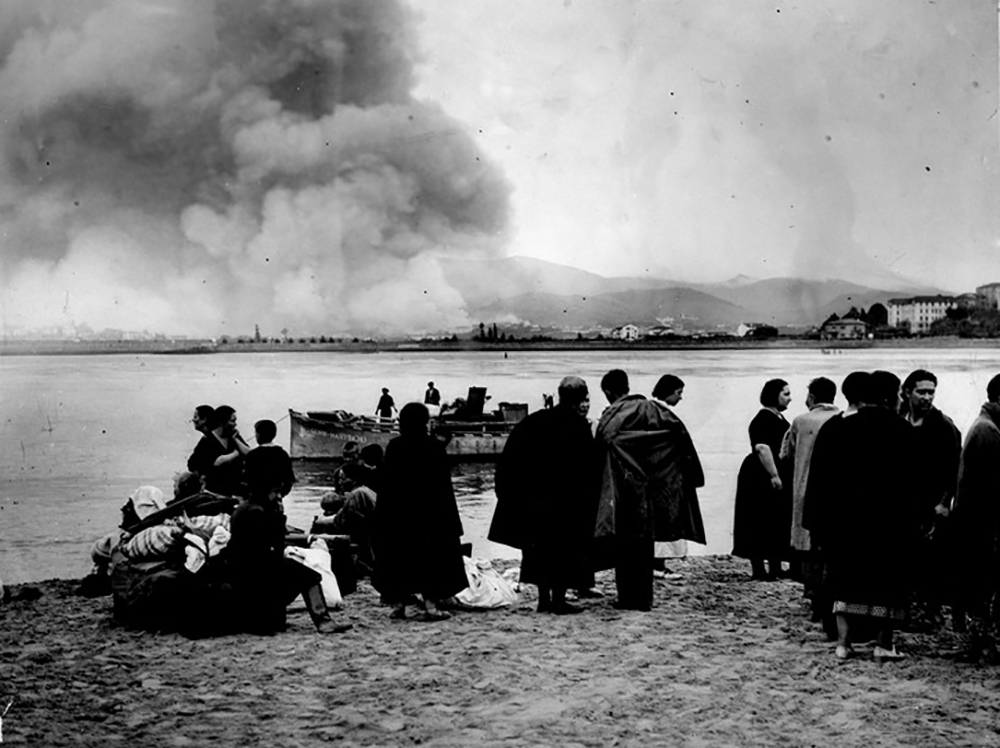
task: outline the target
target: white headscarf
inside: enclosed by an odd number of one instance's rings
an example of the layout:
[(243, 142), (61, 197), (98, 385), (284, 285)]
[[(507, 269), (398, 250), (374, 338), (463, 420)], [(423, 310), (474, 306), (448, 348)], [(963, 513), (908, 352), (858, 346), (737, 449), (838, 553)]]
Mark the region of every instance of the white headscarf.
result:
[(144, 519), (151, 514), (165, 508), (165, 504), (162, 491), (158, 488), (153, 486), (139, 486), (130, 497), (135, 512), (139, 519)]

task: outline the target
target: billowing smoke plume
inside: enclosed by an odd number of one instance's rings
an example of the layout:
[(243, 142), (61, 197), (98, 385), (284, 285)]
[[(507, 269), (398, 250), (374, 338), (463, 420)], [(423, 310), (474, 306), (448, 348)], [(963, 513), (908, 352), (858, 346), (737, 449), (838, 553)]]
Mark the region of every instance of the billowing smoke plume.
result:
[(509, 189), (501, 175), (483, 159), (463, 127), (435, 106), (411, 97), (416, 56), (412, 18), (398, 0), (7, 0), (0, 7), (0, 309), (5, 330), (75, 325), (198, 335), (249, 332), (257, 322), (268, 335), (287, 327), (294, 334), (431, 332), (468, 326), (460, 295), (447, 284), (436, 260), (445, 254), (496, 253), (504, 239)]

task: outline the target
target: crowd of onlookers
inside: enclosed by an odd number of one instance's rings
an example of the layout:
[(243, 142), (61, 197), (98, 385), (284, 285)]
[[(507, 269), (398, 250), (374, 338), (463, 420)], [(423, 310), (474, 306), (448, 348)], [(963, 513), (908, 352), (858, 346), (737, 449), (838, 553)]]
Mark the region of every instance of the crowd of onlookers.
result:
[[(986, 403), (964, 439), (950, 418), (934, 406), (938, 378), (927, 370), (915, 370), (903, 382), (887, 371), (851, 372), (839, 386), (848, 407), (836, 407), (837, 384), (823, 376), (809, 382), (805, 411), (790, 422), (784, 416), (793, 398), (787, 381), (766, 381), (760, 395), (761, 408), (749, 425), (750, 450), (738, 471), (732, 553), (750, 561), (752, 580), (794, 579), (802, 583), (816, 622), (822, 624), (842, 660), (855, 655), (851, 641), (874, 636), (877, 660), (902, 659), (893, 634), (915, 611), (932, 622), (943, 622), (946, 609), (956, 630), (969, 635), (965, 659), (995, 662), (1000, 580), (1000, 374), (988, 382)], [(646, 611), (652, 608), (654, 577), (663, 575), (663, 554), (687, 542), (706, 543), (697, 494), (706, 481), (692, 438), (673, 409), (683, 397), (684, 382), (670, 373), (660, 378), (649, 397), (631, 392), (627, 373), (616, 368), (603, 376), (599, 386), (608, 404), (595, 423), (588, 419), (591, 395), (584, 379), (570, 375), (559, 382), (557, 402), (524, 418), (509, 434), (494, 475), (497, 501), (488, 539), (522, 550), (520, 582), (538, 586), (538, 612), (562, 615), (582, 611), (578, 600), (596, 596), (594, 573), (614, 568), (617, 609)], [(350, 537), (360, 573), (368, 575), (398, 620), (415, 604), (424, 620), (447, 619), (444, 602), (466, 587), (460, 520), (444, 444), (430, 431), (428, 406), (414, 401), (399, 409), (398, 434), (386, 447), (348, 448), (313, 532)], [(273, 442), (277, 426), (270, 420), (255, 423), (255, 449), (240, 436), (233, 408), (198, 406), (192, 420), (202, 436), (175, 488), (174, 502), (191, 502), (197, 497), (238, 497), (226, 555), (237, 583), (253, 593), (245, 615), (265, 630), (281, 626), (289, 597), (302, 592), (319, 630), (344, 630), (321, 605), (317, 577), (283, 557), (288, 533), (282, 502), (295, 480), (289, 455)], [(98, 555), (109, 558), (112, 541)]]
[(986, 402), (964, 439), (950, 418), (933, 405), (938, 381), (933, 373), (920, 368), (901, 381), (889, 371), (851, 372), (840, 387), (848, 406), (842, 411), (834, 405), (837, 385), (823, 376), (809, 383), (805, 412), (788, 423), (784, 414), (791, 400), (789, 385), (780, 378), (766, 382), (760, 396), (761, 409), (749, 425), (751, 450), (740, 468), (736, 498), (733, 554), (749, 559), (754, 580), (788, 576), (801, 581), (813, 608), (813, 617), (837, 643), (835, 655), (843, 660), (854, 655), (852, 642), (859, 634), (875, 636), (874, 656), (881, 661), (904, 658), (893, 642), (893, 632), (915, 613), (933, 622), (942, 622), (944, 608), (950, 610), (955, 630), (969, 634), (963, 660), (997, 662), (996, 633), (1000, 579), (1000, 374), (988, 382)]

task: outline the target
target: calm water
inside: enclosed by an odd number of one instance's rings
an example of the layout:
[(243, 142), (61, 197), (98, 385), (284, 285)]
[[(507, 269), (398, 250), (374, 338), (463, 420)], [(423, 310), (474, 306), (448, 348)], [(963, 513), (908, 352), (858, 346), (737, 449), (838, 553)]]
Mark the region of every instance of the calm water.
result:
[[(169, 495), (175, 471), (182, 469), (198, 438), (188, 423), (194, 406), (201, 403), (235, 406), (244, 434), (252, 434), (252, 423), (264, 417), (279, 421), (279, 442), (288, 447), (288, 410), (340, 409), (373, 414), (381, 386), (389, 387), (398, 405), (421, 398), (427, 381), (433, 380), (446, 401), (465, 394), (470, 385), (488, 386), (493, 401), (527, 402), (531, 410), (542, 407), (542, 393), (554, 393), (559, 378), (573, 372), (591, 383), (594, 419), (606, 403), (598, 390), (599, 379), (610, 367), (628, 370), (634, 391), (648, 395), (660, 375), (671, 371), (686, 380), (685, 398), (676, 410), (691, 432), (705, 468), (708, 485), (699, 493), (708, 533), (708, 546), (690, 546), (693, 553), (727, 553), (730, 548), (733, 495), (738, 467), (748, 448), (746, 426), (758, 408), (757, 397), (764, 380), (778, 376), (790, 381), (793, 397), (789, 417), (804, 411), (805, 386), (814, 376), (827, 375), (839, 383), (850, 370), (884, 368), (903, 376), (915, 367), (928, 368), (940, 377), (937, 403), (964, 432), (980, 410), (989, 378), (1000, 371), (1000, 349), (927, 350), (850, 350), (827, 356), (817, 350), (640, 352), (536, 352), (436, 354), (412, 352), (387, 354), (300, 353), (181, 356), (0, 357), (0, 576), (6, 583), (77, 577), (88, 572), (90, 543), (119, 524), (119, 506), (138, 485), (157, 485)], [(467, 536), (477, 556), (514, 557), (517, 551), (484, 540), (495, 501), (491, 467), (461, 467), (454, 473)], [(290, 521), (307, 529), (330, 476), (324, 466), (299, 466), (300, 483), (285, 501)]]

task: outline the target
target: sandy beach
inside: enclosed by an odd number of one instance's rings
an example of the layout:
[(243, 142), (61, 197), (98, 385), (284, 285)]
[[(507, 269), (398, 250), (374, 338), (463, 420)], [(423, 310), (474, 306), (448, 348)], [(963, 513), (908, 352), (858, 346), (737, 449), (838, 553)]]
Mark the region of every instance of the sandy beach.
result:
[(652, 613), (613, 610), (613, 574), (597, 576), (604, 598), (586, 602), (583, 614), (559, 617), (534, 612), (534, 587), (525, 586), (519, 606), (487, 612), (459, 612), (445, 622), (392, 621), (367, 582), (346, 599), (344, 614), (355, 626), (348, 634), (317, 635), (302, 607), (290, 609), (288, 631), (271, 637), (235, 636), (201, 640), (126, 630), (113, 622), (110, 597), (90, 599), (75, 595), (78, 581), (60, 580), (9, 587), (0, 611), (0, 709), (14, 698), (2, 724), (4, 744), (40, 746), (179, 746), (230, 745), (311, 746), (337, 740), (344, 745), (524, 746), (995, 745), (1000, 741), (1000, 669), (955, 663), (950, 657), (961, 642), (948, 625), (934, 632), (916, 625), (899, 635), (899, 647), (909, 655), (903, 662), (878, 664), (871, 657), (872, 644), (857, 644), (858, 658), (839, 662), (818, 626), (811, 623), (798, 585), (791, 582), (748, 582), (745, 562), (719, 555), (672, 563), (682, 578), (656, 581), (656, 603)]

